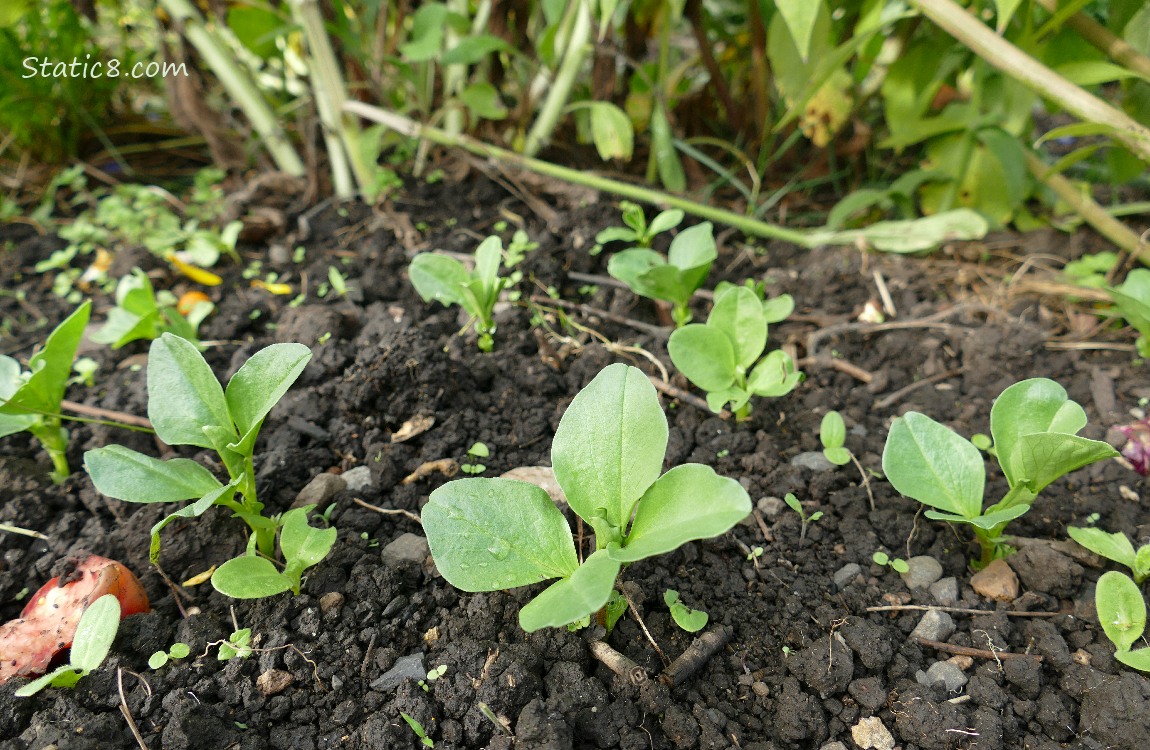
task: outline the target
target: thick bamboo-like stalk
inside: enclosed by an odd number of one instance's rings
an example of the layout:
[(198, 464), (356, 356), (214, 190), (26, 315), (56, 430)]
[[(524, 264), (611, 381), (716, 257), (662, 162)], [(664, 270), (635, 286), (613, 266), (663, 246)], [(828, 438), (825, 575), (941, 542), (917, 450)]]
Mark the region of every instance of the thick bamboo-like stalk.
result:
[(297, 152), (288, 140), (274, 113), (253, 82), (218, 38), (206, 27), (202, 16), (188, 0), (159, 0), (180, 28), (181, 32), (196, 49), (227, 91), (232, 101), (243, 111), (281, 171), (294, 176), (303, 176), (305, 167)]
[(570, 93), (581, 67), (591, 48), (592, 19), (586, 0), (576, 0), (574, 24), (556, 77), (552, 84), (536, 119), (526, 137), (523, 151), (529, 156), (533, 156), (549, 140), (570, 97)]
[(1081, 120), (1109, 125), (1115, 128), (1114, 136), (1145, 161), (1150, 161), (1150, 130), (1119, 110), (1072, 83), (996, 34), (978, 19), (952, 0), (911, 0), (912, 4), (938, 26), (968, 47), (987, 62), (1042, 96), (1050, 99)]
[[(1067, 23), (1094, 46), (1116, 62), (1150, 80), (1150, 59), (1122, 39), (1080, 11), (1067, 18)], [(1058, 0), (1038, 0), (1038, 4), (1053, 14), (1058, 10)]]

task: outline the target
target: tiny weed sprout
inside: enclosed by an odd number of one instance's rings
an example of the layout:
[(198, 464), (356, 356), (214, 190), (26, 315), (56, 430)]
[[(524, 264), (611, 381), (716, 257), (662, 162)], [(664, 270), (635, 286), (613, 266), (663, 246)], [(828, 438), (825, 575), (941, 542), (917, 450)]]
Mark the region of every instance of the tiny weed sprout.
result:
[(758, 559), (764, 554), (764, 548), (760, 546), (754, 546), (748, 554), (746, 560), (757, 563)]
[(626, 243), (633, 247), (644, 248), (650, 247), (656, 235), (674, 228), (680, 224), (685, 215), (683, 211), (676, 209), (662, 211), (648, 224), (642, 207), (629, 201), (621, 201), (622, 217), (623, 226), (614, 226), (603, 229), (595, 236), (596, 244), (591, 251), (592, 256), (599, 254), (606, 243), (617, 241)]
[(218, 651), (217, 660), (222, 661), (229, 661), (234, 658), (246, 659), (252, 655), (253, 650), (250, 644), (252, 634), (250, 628), (243, 628), (232, 633), (227, 640), (218, 644)]
[[(209, 470), (188, 458), (158, 460), (116, 444), (86, 452), (83, 461), (98, 492), (122, 501), (142, 503), (195, 501), (161, 520), (151, 530), (151, 560), (158, 563), (161, 529), (176, 519), (198, 517), (215, 504), (226, 508), (247, 523), (252, 532), (246, 554), (222, 564), (211, 577), (214, 588), (233, 598), (259, 598), (291, 590), (298, 595), (303, 571), (324, 559), (335, 541), (335, 528), (315, 529), (306, 522), (311, 506), (292, 509), (273, 519), (262, 515), (263, 505), (257, 498), (253, 457), (255, 441), (267, 415), (298, 377), (312, 356), (308, 348), (299, 344), (275, 344), (256, 353), (235, 373), (224, 390), (194, 344), (166, 332), (151, 345), (147, 368), (148, 414), (158, 437), (169, 445), (191, 445), (216, 451), (231, 480), (222, 484)], [(274, 563), (277, 531), (285, 568), (281, 572)]]
[(447, 667), (446, 665), (440, 665), (427, 672), (425, 680), (420, 680), (417, 684), (426, 692), (430, 692), (430, 683), (433, 683), (445, 674)]
[(800, 538), (800, 542), (804, 541), (810, 524), (819, 521), (823, 516), (823, 511), (817, 511), (808, 517), (801, 503), (793, 493), (787, 493), (784, 498), (786, 505), (796, 512), (800, 518), (801, 523)]
[(669, 589), (664, 594), (664, 602), (668, 607), (675, 622), (683, 631), (694, 633), (705, 627), (709, 619), (709, 615), (705, 611), (691, 609), (682, 602), (677, 591)]
[(840, 414), (836, 411), (830, 411), (822, 418), (819, 435), (823, 448), (823, 453), (827, 460), (836, 465), (841, 466), (850, 462), (851, 458), (850, 451), (844, 447), (846, 432), (845, 422)]
[(459, 261), (448, 256), (432, 253), (420, 253), (413, 258), (409, 267), (409, 277), (418, 294), (427, 302), (437, 300), (446, 306), (459, 305), (468, 313), (478, 335), (478, 346), (481, 351), (490, 352), (493, 347), (493, 337), (496, 327), (492, 317), (493, 309), (501, 291), (510, 284), (510, 279), (498, 276), (501, 259), (502, 245), (500, 237), (492, 236), (484, 240), (475, 251), (475, 267), (471, 272)]
[(152, 654), (148, 661), (149, 668), (153, 670), (158, 670), (167, 664), (172, 660), (178, 660), (186, 658), (190, 655), (190, 648), (186, 643), (176, 642), (166, 651), (158, 651)]
[(18, 697), (28, 697), (47, 687), (74, 687), (79, 680), (99, 667), (107, 656), (119, 628), (121, 612), (120, 602), (114, 594), (105, 594), (97, 599), (85, 610), (76, 627), (68, 663), (18, 689), (14, 694)]
[(897, 491), (928, 506), (927, 518), (971, 525), (982, 549), (980, 567), (1009, 552), (1002, 534), (1008, 522), (1026, 513), (1041, 490), (1058, 478), (1094, 462), (1119, 455), (1108, 444), (1076, 435), (1088, 422), (1082, 406), (1069, 399), (1064, 389), (1052, 380), (1039, 378), (1022, 381), (1005, 389), (991, 407), (990, 423), (996, 458), (1008, 482), (1009, 490), (1000, 502), (983, 509), (985, 466), (977, 447), (951, 430), (919, 412), (909, 412), (895, 420), (889, 431), (882, 458), (884, 473)]
[(601, 624), (622, 565), (672, 551), (688, 541), (714, 537), (726, 532), (751, 512), (751, 499), (739, 483), (701, 464), (683, 464), (661, 474), (668, 441), (668, 427), (655, 388), (639, 369), (616, 363), (605, 368), (577, 394), (561, 418), (552, 445), (552, 462), (557, 483), (563, 490), (571, 510), (594, 529), (596, 550), (580, 564), (569, 524), (544, 490), (535, 485), (507, 479), (474, 478), (451, 481), (432, 492), (422, 512), (423, 527), (436, 565), (445, 579), (455, 587), (470, 592), (504, 590), (559, 578), (520, 610), (519, 625), (526, 631), (565, 626), (597, 613)]
[(691, 320), (689, 303), (692, 296), (705, 280), (717, 255), (711, 223), (705, 222), (680, 232), (671, 243), (667, 258), (652, 249), (640, 247), (627, 249), (613, 255), (608, 264), (608, 274), (625, 283), (636, 295), (669, 302), (673, 304), (672, 317), (677, 326), (683, 326)]
[(335, 295), (341, 297), (347, 295), (348, 289), (346, 279), (342, 273), (334, 266), (329, 266), (328, 271), (328, 278), (331, 290), (335, 293)]
[(74, 358), (90, 315), (90, 303), (86, 301), (49, 334), (43, 347), (30, 357), (28, 371), (22, 371), (18, 361), (0, 354), (0, 438), (25, 431), (29, 432), (40, 442), (53, 463), (52, 479), (59, 484), (71, 474), (67, 459), (68, 432), (61, 426), (61, 404), (71, 373)]
[(486, 465), (478, 462), (478, 459), (487, 458), (491, 455), (488, 446), (481, 442), (475, 442), (468, 451), (468, 462), (460, 465), (460, 470), (466, 474), (477, 475), (484, 473), (487, 469)]
[(1150, 672), (1150, 648), (1131, 650), (1133, 646), (1144, 635), (1147, 619), (1147, 610), (1139, 587), (1132, 579), (1120, 572), (1110, 571), (1103, 574), (1097, 581), (1095, 596), (1096, 609), (1099, 621), (1105, 633), (1116, 648), (1115, 658), (1120, 662), (1135, 669)]
[(1132, 572), (1135, 583), (1140, 585), (1150, 577), (1150, 544), (1143, 545), (1136, 550), (1127, 536), (1121, 532), (1109, 533), (1097, 528), (1068, 527), (1068, 532), (1071, 538), (1080, 545), (1099, 555), (1126, 567)]
[(896, 572), (901, 574), (909, 571), (909, 566), (906, 561), (900, 558), (890, 558), (886, 552), (880, 550), (875, 552), (872, 556), (872, 561), (881, 566), (888, 566)]
[(146, 274), (137, 267), (130, 274), (121, 278), (116, 289), (116, 307), (109, 311), (107, 320), (103, 327), (91, 335), (93, 342), (111, 345), (112, 349), (117, 349), (133, 341), (141, 339), (154, 340), (164, 333), (169, 332), (198, 345), (198, 326), (215, 309), (210, 301), (200, 300), (194, 302), (185, 316), (178, 309), (179, 301), (168, 291), (155, 292)]
[(750, 396), (780, 397), (794, 389), (804, 378), (802, 373), (796, 372), (792, 358), (781, 350), (775, 350), (762, 357), (767, 342), (768, 324), (762, 301), (747, 287), (733, 286), (721, 293), (717, 292), (714, 305), (706, 323), (687, 325), (673, 332), (668, 342), (668, 351), (675, 366), (696, 386), (707, 392), (707, 405), (716, 413), (729, 403), (737, 419), (746, 419), (751, 412)]
[(1136, 342), (1136, 348), (1139, 355), (1144, 358), (1150, 358), (1150, 269), (1135, 269), (1129, 272), (1125, 281), (1117, 287), (1107, 291), (1118, 310), (1130, 326), (1137, 330), (1140, 335)]
[(429, 748), (434, 748), (435, 744), (428, 736), (422, 724), (405, 712), (400, 712), (400, 716), (408, 725), (420, 740), (423, 745)]

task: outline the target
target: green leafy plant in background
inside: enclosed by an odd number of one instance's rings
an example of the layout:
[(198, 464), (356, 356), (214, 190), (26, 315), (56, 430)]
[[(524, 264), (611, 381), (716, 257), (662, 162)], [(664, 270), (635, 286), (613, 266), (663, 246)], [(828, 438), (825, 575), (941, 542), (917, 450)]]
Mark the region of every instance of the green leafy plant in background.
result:
[(669, 588), (664, 594), (664, 602), (668, 607), (673, 619), (677, 625), (685, 631), (693, 633), (703, 629), (709, 620), (709, 616), (706, 612), (689, 608), (682, 601), (677, 591)]
[(996, 457), (1010, 488), (1006, 495), (998, 502), (984, 509), (985, 464), (976, 446), (926, 415), (911, 411), (895, 420), (889, 431), (882, 458), (884, 473), (897, 491), (930, 507), (926, 512), (927, 518), (971, 525), (982, 549), (980, 567), (1010, 551), (1002, 534), (1008, 522), (1026, 513), (1040, 492), (1053, 481), (1088, 464), (1119, 455), (1109, 444), (1077, 436), (1088, 420), (1084, 410), (1056, 382), (1042, 377), (1018, 382), (1002, 392), (991, 408), (990, 423)]
[(705, 222), (682, 231), (672, 240), (667, 257), (649, 248), (635, 247), (615, 253), (608, 262), (608, 274), (625, 283), (635, 294), (652, 299), (667, 301), (673, 305), (672, 316), (677, 326), (683, 326), (691, 320), (689, 303), (694, 293), (706, 279), (717, 254), (711, 223)]
[(1147, 619), (1147, 612), (1140, 588), (1131, 578), (1120, 572), (1110, 571), (1103, 574), (1097, 581), (1095, 595), (1096, 609), (1099, 621), (1105, 633), (1116, 649), (1115, 658), (1120, 662), (1135, 669), (1150, 672), (1150, 648), (1131, 650), (1133, 646), (1144, 635)]
[(165, 651), (156, 651), (149, 657), (148, 664), (149, 668), (153, 670), (158, 670), (167, 664), (172, 660), (180, 660), (186, 658), (190, 655), (190, 648), (186, 643), (178, 642)]
[(1069, 536), (1077, 543), (1093, 552), (1128, 568), (1133, 575), (1135, 583), (1140, 584), (1150, 577), (1150, 544), (1143, 545), (1136, 550), (1127, 536), (1121, 532), (1109, 533), (1095, 527), (1068, 527)]
[(498, 236), (490, 236), (476, 248), (474, 269), (470, 271), (459, 260), (435, 253), (420, 253), (413, 258), (409, 266), (409, 277), (416, 290), (426, 302), (437, 301), (448, 307), (459, 304), (471, 318), (468, 325), (473, 325), (478, 337), (478, 348), (486, 353), (492, 350), (496, 325), (493, 320), (493, 310), (501, 292), (510, 282), (509, 277), (499, 277), (502, 243)]
[(116, 289), (116, 307), (109, 311), (105, 325), (89, 337), (95, 342), (107, 344), (117, 349), (133, 341), (142, 339), (154, 340), (167, 331), (198, 345), (198, 326), (215, 308), (209, 301), (198, 301), (185, 317), (177, 308), (178, 301), (173, 294), (165, 290), (156, 293), (147, 275), (137, 267), (132, 273), (121, 278)]
[[(298, 595), (303, 571), (324, 559), (336, 539), (335, 528), (316, 529), (307, 524), (311, 506), (293, 509), (271, 519), (262, 514), (264, 506), (257, 498), (253, 448), (265, 418), (307, 365), (312, 352), (301, 344), (274, 344), (254, 354), (232, 377), (224, 390), (197, 348), (186, 340), (165, 332), (150, 348), (147, 373), (148, 414), (158, 437), (169, 445), (190, 445), (215, 451), (231, 480), (222, 484), (207, 468), (187, 458), (158, 460), (116, 444), (86, 452), (83, 460), (97, 490), (111, 498), (138, 503), (195, 501), (163, 519), (151, 529), (151, 560), (158, 563), (161, 529), (176, 519), (198, 517), (216, 504), (230, 510), (247, 524), (252, 531), (246, 554), (224, 563), (212, 574), (213, 587), (234, 598), (258, 598), (291, 590)], [(275, 559), (277, 531), (283, 560), (282, 571), (271, 561)]]
[[(729, 403), (737, 419), (747, 419), (751, 410), (750, 397), (780, 397), (792, 391), (803, 379), (803, 374), (796, 371), (791, 357), (781, 350), (774, 350), (762, 356), (766, 346), (769, 318), (766, 304), (750, 289), (744, 286), (731, 286), (716, 292), (714, 305), (706, 323), (687, 325), (673, 332), (668, 342), (668, 351), (675, 366), (696, 386), (707, 392), (707, 404), (716, 413)], [(782, 312), (782, 305), (774, 311)]]
[(1130, 326), (1137, 330), (1140, 335), (1136, 342), (1136, 348), (1139, 355), (1144, 358), (1150, 358), (1150, 270), (1137, 268), (1130, 271), (1125, 281), (1115, 288), (1107, 290), (1115, 306)]
[(594, 256), (601, 252), (605, 244), (616, 241), (626, 243), (631, 247), (650, 248), (656, 235), (679, 226), (685, 215), (683, 211), (676, 209), (661, 211), (648, 225), (643, 207), (630, 201), (620, 201), (623, 226), (610, 226), (597, 233), (595, 239), (596, 243), (590, 252)]
[(801, 524), (800, 535), (800, 542), (805, 541), (806, 535), (810, 524), (814, 523), (821, 519), (824, 515), (822, 511), (816, 511), (808, 516), (802, 504), (793, 493), (786, 493), (784, 500), (785, 504), (789, 507), (799, 516)]
[(71, 374), (73, 361), (90, 315), (90, 302), (85, 302), (49, 334), (42, 348), (31, 356), (28, 371), (22, 371), (19, 362), (8, 356), (0, 355), (0, 437), (26, 431), (37, 438), (51, 459), (54, 467), (51, 476), (58, 484), (71, 474), (67, 459), (68, 432), (61, 426), (61, 403)]
[(569, 524), (544, 490), (532, 484), (504, 479), (465, 479), (449, 482), (433, 492), (421, 515), (431, 552), (443, 577), (456, 588), (472, 592), (509, 589), (559, 578), (520, 610), (519, 625), (526, 631), (569, 625), (602, 610), (610, 598), (622, 565), (674, 550), (686, 542), (721, 535), (751, 512), (750, 498), (739, 483), (699, 464), (684, 464), (662, 473), (669, 431), (655, 390), (645, 375), (636, 368), (614, 363), (603, 370), (575, 397), (561, 419), (552, 446), (552, 466), (571, 509), (595, 530), (595, 551), (580, 563)]
[(48, 687), (72, 688), (83, 677), (95, 670), (103, 663), (117, 634), (121, 618), (120, 600), (113, 594), (105, 594), (94, 601), (83, 612), (77, 624), (69, 654), (69, 663), (61, 666), (18, 689), (14, 694), (18, 697), (29, 697)]

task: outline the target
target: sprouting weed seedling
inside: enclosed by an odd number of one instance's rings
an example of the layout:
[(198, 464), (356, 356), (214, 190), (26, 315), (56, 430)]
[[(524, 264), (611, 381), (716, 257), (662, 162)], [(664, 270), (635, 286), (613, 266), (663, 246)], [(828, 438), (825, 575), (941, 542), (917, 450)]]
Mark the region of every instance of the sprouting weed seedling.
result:
[(569, 523), (544, 490), (535, 485), (507, 479), (470, 478), (451, 481), (432, 492), (420, 518), (440, 575), (455, 587), (470, 592), (504, 590), (558, 578), (519, 612), (520, 626), (527, 631), (564, 626), (601, 611), (609, 601), (622, 565), (671, 551), (689, 541), (714, 537), (726, 532), (751, 512), (750, 498), (738, 481), (717, 475), (712, 468), (698, 464), (679, 465), (662, 474), (670, 431), (655, 388), (639, 369), (615, 363), (604, 369), (576, 395), (561, 419), (552, 444), (552, 467), (572, 511), (595, 530), (595, 551), (580, 564)]
[(1141, 671), (1150, 672), (1150, 648), (1130, 650), (1142, 638), (1147, 622), (1147, 610), (1140, 588), (1131, 578), (1117, 571), (1108, 571), (1097, 580), (1095, 596), (1096, 608), (1099, 621), (1106, 635), (1116, 648), (1115, 658), (1121, 663)]
[(110, 345), (113, 349), (117, 349), (133, 341), (142, 339), (154, 340), (167, 331), (198, 345), (198, 326), (214, 309), (212, 303), (202, 298), (192, 303), (185, 313), (179, 309), (180, 301), (168, 291), (155, 291), (147, 275), (137, 267), (130, 274), (121, 278), (116, 288), (115, 298), (116, 306), (110, 310), (105, 325), (90, 336), (94, 342)]
[(514, 268), (520, 264), (525, 260), (527, 253), (531, 252), (539, 247), (539, 243), (532, 241), (527, 233), (521, 229), (517, 229), (513, 234), (511, 241), (508, 244), (505, 254), (505, 266), (508, 268)]
[(896, 490), (930, 507), (926, 512), (927, 518), (971, 525), (982, 549), (980, 567), (1011, 552), (1002, 533), (1009, 522), (1027, 512), (1041, 490), (1060, 477), (1092, 463), (1119, 455), (1109, 444), (1076, 435), (1087, 423), (1086, 413), (1057, 382), (1043, 378), (1025, 380), (1006, 388), (991, 407), (990, 424), (996, 457), (1010, 488), (1001, 501), (983, 510), (985, 466), (981, 452), (969, 441), (925, 415), (911, 411), (893, 421), (883, 452), (883, 471)]
[(478, 336), (478, 346), (481, 351), (490, 352), (493, 347), (493, 338), (496, 328), (493, 318), (493, 309), (501, 291), (511, 283), (510, 279), (498, 275), (502, 254), (502, 242), (498, 236), (490, 236), (476, 248), (474, 269), (470, 271), (459, 261), (448, 256), (432, 253), (420, 253), (413, 258), (408, 269), (411, 282), (425, 302), (436, 300), (446, 306), (460, 305), (471, 317), (468, 326), (473, 326)]
[(613, 255), (608, 263), (608, 274), (625, 283), (636, 295), (669, 302), (673, 305), (672, 317), (678, 327), (691, 321), (689, 303), (693, 294), (704, 282), (717, 255), (717, 250), (710, 222), (705, 222), (678, 233), (672, 242), (667, 257), (651, 249), (640, 247), (627, 249)]
[(251, 656), (253, 652), (251, 645), (252, 632), (250, 628), (243, 628), (233, 632), (226, 641), (218, 642), (218, 653), (217, 660), (222, 661), (229, 661), (235, 658), (245, 659)]
[(98, 668), (106, 657), (116, 636), (120, 622), (121, 610), (120, 602), (114, 594), (104, 594), (85, 609), (78, 622), (69, 655), (69, 663), (61, 666), (22, 687), (15, 692), (16, 697), (28, 697), (47, 687), (74, 687), (80, 679)]
[[(204, 466), (184, 457), (161, 461), (116, 444), (85, 452), (84, 463), (97, 490), (111, 498), (140, 503), (195, 501), (163, 519), (151, 529), (150, 557), (154, 565), (160, 558), (160, 531), (175, 519), (198, 517), (216, 504), (229, 510), (246, 523), (252, 532), (246, 554), (223, 563), (211, 576), (214, 588), (233, 598), (260, 598), (290, 590), (299, 594), (303, 572), (325, 558), (337, 538), (337, 530), (312, 528), (307, 519), (312, 506), (291, 509), (273, 518), (262, 515), (263, 505), (257, 498), (254, 450), (258, 434), (269, 412), (292, 385), (312, 357), (308, 347), (298, 344), (274, 344), (254, 354), (233, 376), (224, 390), (196, 346), (167, 332), (151, 345), (147, 367), (148, 415), (159, 438), (169, 445), (191, 445), (215, 451), (230, 480), (224, 485)], [(275, 565), (278, 532), (283, 571)]]
[(433, 740), (429, 738), (422, 724), (405, 712), (400, 712), (400, 716), (408, 725), (420, 740), (423, 745), (429, 748), (434, 748), (435, 744)]
[(786, 504), (799, 515), (801, 521), (800, 542), (804, 541), (810, 524), (819, 521), (823, 516), (823, 511), (816, 511), (808, 517), (801, 503), (793, 493), (787, 493), (784, 498)]
[(760, 546), (751, 547), (751, 550), (748, 554), (746, 560), (755, 563), (757, 567), (759, 558), (761, 558), (764, 553), (764, 548)]
[(840, 413), (836, 411), (829, 411), (823, 418), (820, 425), (819, 437), (823, 447), (823, 454), (826, 459), (836, 465), (841, 466), (853, 461), (860, 474), (863, 485), (867, 492), (871, 511), (875, 511), (875, 504), (873, 494), (871, 490), (868, 474), (863, 468), (854, 453), (845, 447), (846, 429), (845, 423)]
[(447, 665), (440, 665), (427, 672), (425, 680), (419, 680), (417, 684), (426, 692), (430, 692), (430, 683), (434, 682), (444, 675), (447, 669)]
[(1109, 533), (1095, 527), (1068, 527), (1069, 536), (1077, 543), (1095, 553), (1130, 569), (1135, 583), (1140, 585), (1150, 577), (1150, 544), (1143, 545), (1136, 550), (1128, 537), (1121, 532)]
[(345, 276), (334, 266), (329, 266), (328, 271), (328, 279), (331, 289), (338, 298), (347, 295), (348, 289)]
[(190, 648), (187, 644), (180, 642), (175, 642), (167, 651), (158, 651), (152, 654), (148, 661), (148, 666), (153, 670), (157, 670), (168, 664), (170, 660), (178, 660), (186, 658), (190, 655)]
[(872, 561), (881, 566), (888, 566), (896, 572), (901, 574), (909, 571), (909, 566), (907, 562), (900, 558), (891, 558), (886, 552), (879, 550), (872, 555)]
[(705, 627), (709, 619), (709, 615), (704, 611), (691, 609), (683, 603), (677, 591), (669, 588), (664, 595), (664, 602), (668, 607), (675, 623), (684, 631), (694, 633)]
[(661, 211), (648, 225), (643, 207), (628, 201), (620, 201), (623, 226), (614, 226), (603, 229), (595, 236), (596, 243), (590, 251), (590, 255), (598, 255), (607, 243), (617, 241), (626, 243), (632, 247), (649, 248), (657, 235), (674, 228), (680, 224), (685, 215), (683, 211), (676, 209)]
[(748, 419), (751, 410), (750, 397), (780, 397), (794, 389), (805, 377), (796, 371), (792, 358), (781, 350), (774, 350), (763, 356), (767, 341), (768, 321), (762, 301), (746, 286), (731, 286), (722, 292), (716, 292), (714, 305), (706, 323), (687, 325), (673, 332), (668, 342), (668, 351), (675, 366), (696, 386), (707, 392), (707, 404), (716, 413), (729, 404), (737, 419)]
[(464, 473), (472, 475), (478, 475), (484, 473), (487, 469), (486, 465), (479, 463), (479, 459), (484, 459), (490, 457), (490, 451), (487, 445), (481, 442), (475, 442), (468, 450), (468, 462), (460, 465), (460, 470)]

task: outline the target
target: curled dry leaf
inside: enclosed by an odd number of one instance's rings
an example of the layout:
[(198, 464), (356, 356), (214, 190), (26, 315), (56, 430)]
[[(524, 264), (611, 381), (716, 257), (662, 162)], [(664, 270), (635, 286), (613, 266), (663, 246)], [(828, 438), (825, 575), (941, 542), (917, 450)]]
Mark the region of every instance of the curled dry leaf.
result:
[(458, 463), (454, 459), (447, 458), (426, 462), (421, 465), (413, 472), (402, 480), (401, 484), (405, 485), (413, 483), (427, 477), (436, 472), (440, 472), (445, 476), (450, 478), (458, 473), (459, 467)]
[(91, 554), (64, 575), (53, 578), (34, 594), (18, 618), (0, 626), (0, 685), (15, 676), (29, 676), (45, 672), (57, 653), (70, 646), (81, 615), (90, 604), (105, 594), (114, 594), (121, 603), (121, 618), (151, 610), (148, 598), (136, 576), (121, 563)]
[(391, 437), (391, 444), (404, 442), (425, 432), (435, 425), (435, 416), (417, 415), (406, 421)]
[(501, 478), (521, 481), (536, 485), (546, 491), (554, 503), (561, 508), (566, 507), (567, 501), (564, 493), (557, 481), (552, 467), (544, 466), (526, 466), (514, 468), (502, 474)]

